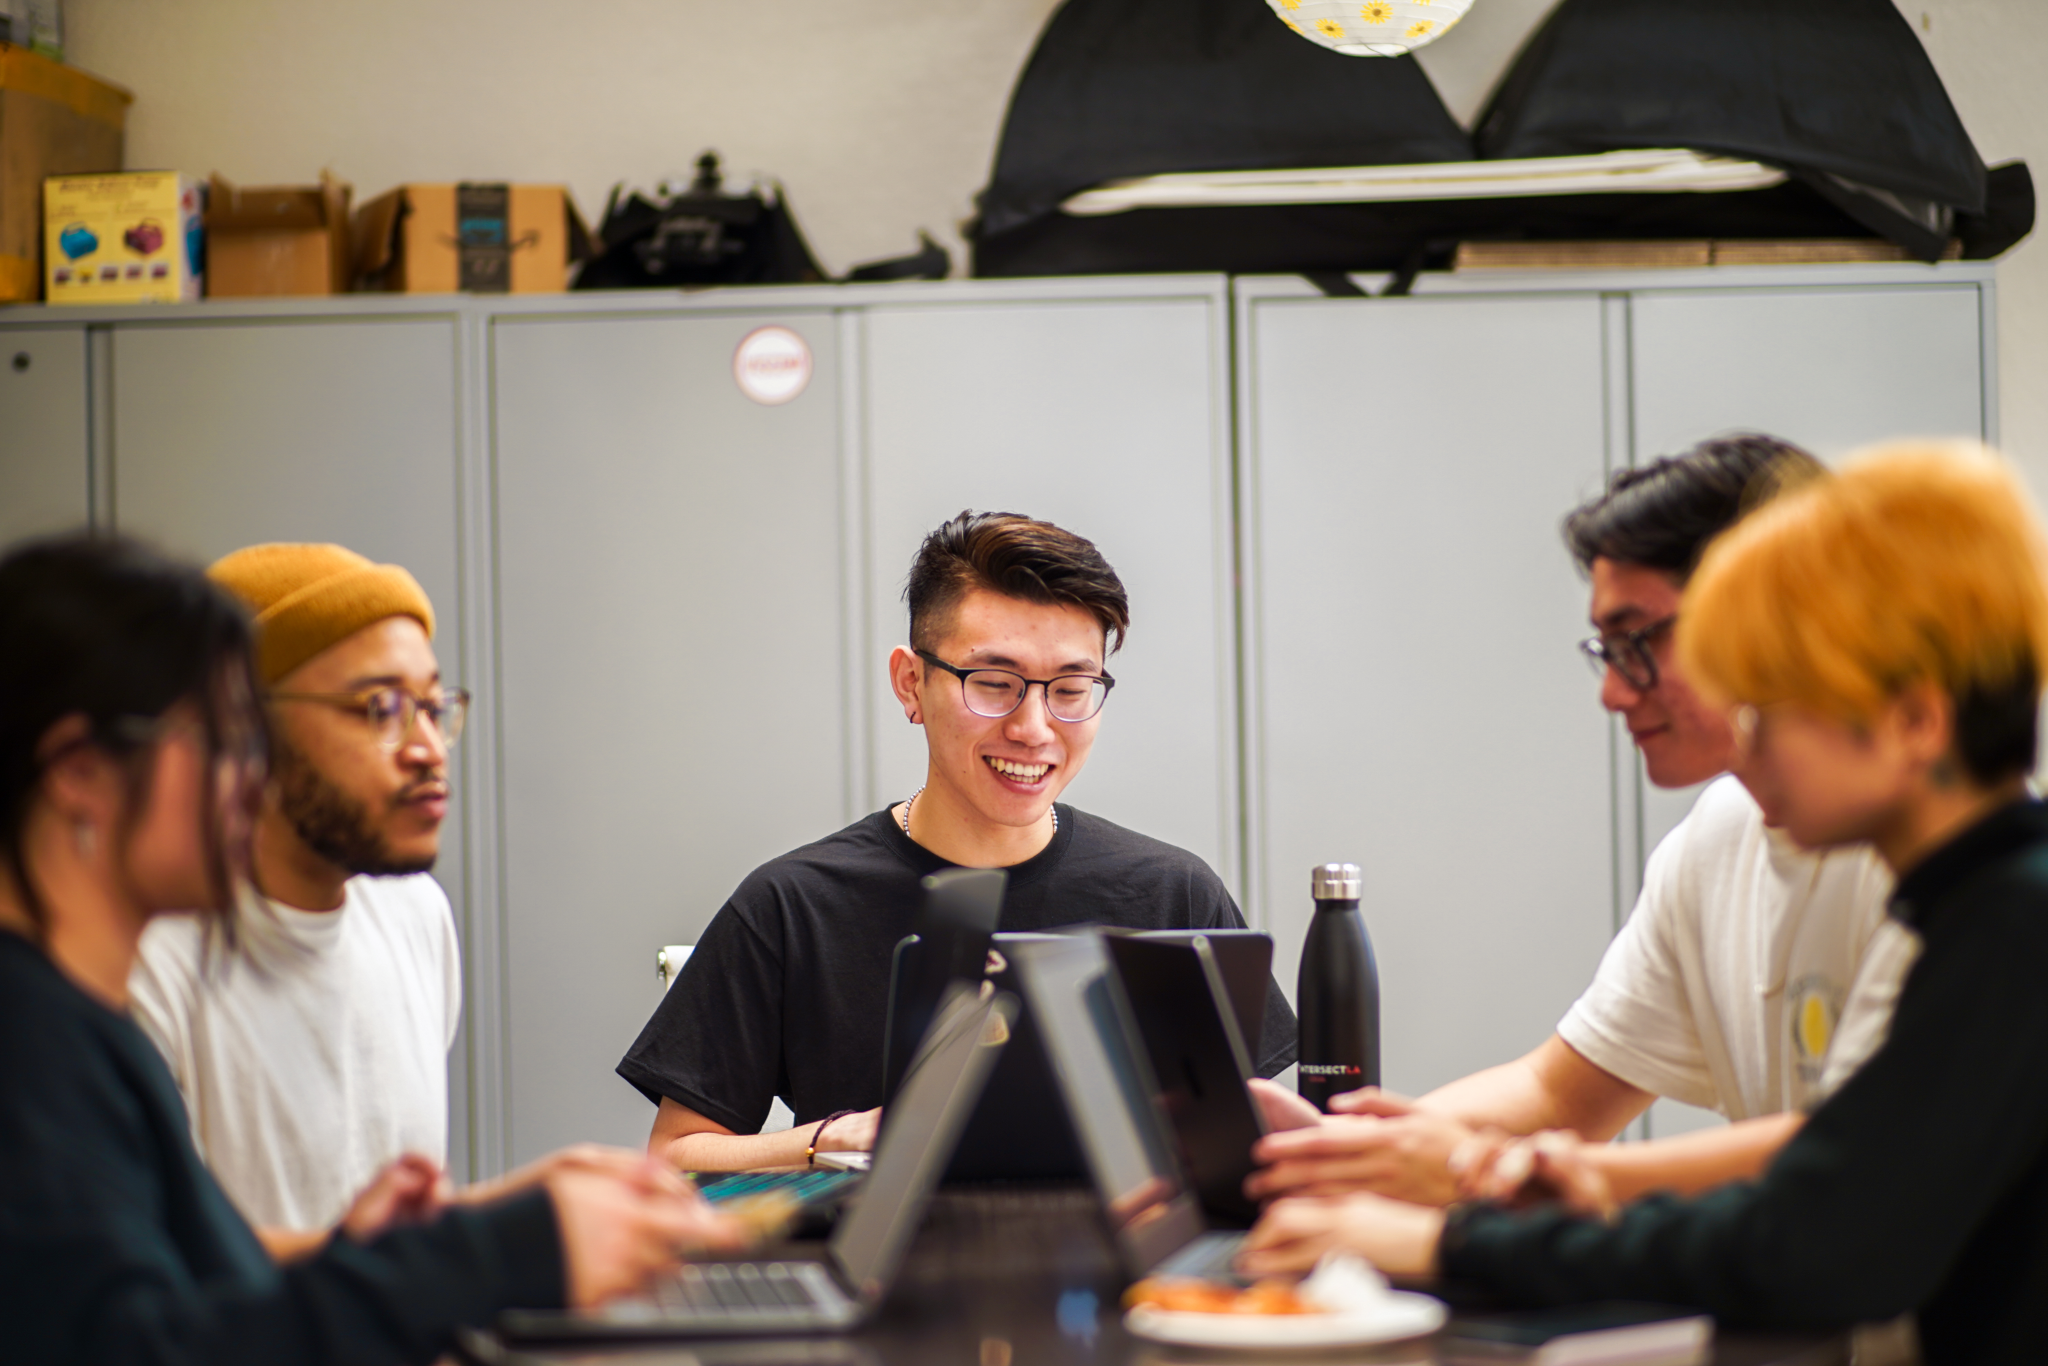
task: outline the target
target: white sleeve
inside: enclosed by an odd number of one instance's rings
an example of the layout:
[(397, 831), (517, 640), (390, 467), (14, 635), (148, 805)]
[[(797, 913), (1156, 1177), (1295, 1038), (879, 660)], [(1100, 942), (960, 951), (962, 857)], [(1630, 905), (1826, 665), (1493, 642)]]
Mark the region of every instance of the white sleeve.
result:
[(1865, 943), (1862, 956), (1824, 1060), (1816, 1104), (1829, 1096), (1880, 1048), (1887, 1037), (1902, 983), (1921, 953), (1922, 942), (1917, 933), (1885, 912), (1892, 884), (1873, 854), (1867, 856), (1872, 866), (1858, 882), (1858, 898), (1877, 910), (1878, 920)]
[(463, 982), (459, 942), (453, 920), (452, 908), (445, 891), (433, 881), (439, 913), (435, 925), (439, 963), (445, 994), (444, 1053), (452, 1048), (462, 1020), (463, 1008)]
[(1601, 1069), (1644, 1091), (1710, 1109), (1720, 1100), (1697, 1030), (1679, 957), (1679, 942), (1698, 918), (1684, 857), (1687, 838), (1696, 816), (1689, 815), (1655, 848), (1646, 866), (1644, 887), (1635, 908), (1603, 956), (1592, 983), (1559, 1024), (1557, 1032), (1567, 1044)]
[(196, 925), (185, 924), (161, 915), (145, 928), (128, 983), (132, 1016), (163, 1057), (184, 1100), (196, 1145), (199, 1137), (192, 1087), (196, 1071), (191, 1025), (199, 988)]

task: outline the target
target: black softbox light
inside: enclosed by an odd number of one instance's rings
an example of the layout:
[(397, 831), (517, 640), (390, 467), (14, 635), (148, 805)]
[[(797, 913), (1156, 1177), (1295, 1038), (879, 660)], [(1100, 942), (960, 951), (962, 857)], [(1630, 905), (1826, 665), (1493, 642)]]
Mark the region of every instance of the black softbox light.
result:
[[(2032, 230), (2034, 190), (2023, 162), (1986, 172), (1912, 29), (1888, 0), (1563, 0), (1510, 65), (1469, 147), (1415, 61), (1336, 55), (1287, 32), (1260, 0), (1069, 0), (1053, 17), (1017, 87), (972, 242), (977, 276), (1157, 271), (1299, 272), (1396, 271), (1446, 264), (1459, 241), (1886, 237), (1923, 259), (1937, 259), (1956, 237), (1966, 258), (1995, 257)], [(1766, 163), (1792, 178), (1770, 188), (1717, 192), (1534, 194), (1511, 197), (1150, 207), (1094, 216), (1060, 212), (1067, 197), (1109, 181), (1181, 172), (1260, 170), (1576, 156), (1648, 148), (1688, 149)]]
[(1472, 158), (1472, 146), (1413, 59), (1351, 58), (1318, 47), (1288, 32), (1262, 0), (1067, 0), (1051, 20), (1016, 87), (974, 233), (978, 246), (1048, 218), (1068, 196), (1106, 180), (1178, 172), (1459, 161)]
[(1987, 172), (1917, 36), (1892, 0), (1564, 0), (1523, 47), (1480, 120), (1475, 139), (1484, 158), (1523, 158), (1577, 155), (1629, 148), (1685, 147), (1778, 165), (1866, 228), (1929, 260), (1937, 259), (1955, 232), (1958, 213), (1982, 218), (1987, 212)]

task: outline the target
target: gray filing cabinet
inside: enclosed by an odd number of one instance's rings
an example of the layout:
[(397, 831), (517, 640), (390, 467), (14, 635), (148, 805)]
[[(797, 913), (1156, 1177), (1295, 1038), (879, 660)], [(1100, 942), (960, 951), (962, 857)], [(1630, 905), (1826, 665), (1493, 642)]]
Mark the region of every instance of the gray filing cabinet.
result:
[(1556, 515), (1600, 484), (1605, 444), (1606, 336), (1598, 297), (1549, 296), (1351, 301), (1261, 296), (1248, 287), (1240, 321), (1248, 685), (1254, 896), (1276, 943), (1276, 970), (1291, 989), (1310, 907), (1309, 868), (1324, 861), (1357, 861), (1365, 874), (1365, 912), (1381, 963), (1384, 1082), (1411, 1094), (1517, 1054), (1542, 1039), (1589, 976), (1613, 927), (1609, 726), (1572, 644), (1584, 618), (1583, 589), (1555, 542)]
[(0, 545), (28, 537), (86, 525), (91, 517), (90, 426), (86, 327), (75, 325), (33, 329), (0, 329)]
[[(1308, 911), (1307, 866), (1340, 857), (1365, 865), (1368, 919), (1381, 955), (1387, 1084), (1415, 1092), (1520, 1054), (1542, 1039), (1587, 980), (1608, 934), (1633, 905), (1646, 852), (1683, 816), (1697, 790), (1663, 793), (1646, 784), (1625, 733), (1599, 713), (1595, 683), (1571, 647), (1585, 632), (1585, 592), (1556, 533), (1561, 514), (1600, 486), (1602, 474), (1737, 427), (1772, 431), (1834, 459), (1869, 441), (1910, 434), (1995, 437), (1988, 267), (1428, 278), (1416, 299), (1323, 300), (1292, 280), (1238, 281), (1239, 420), (1246, 586), (1251, 898), (1290, 966)], [(1714, 1117), (1660, 1102), (1647, 1130), (1677, 1133)]]
[[(846, 824), (848, 634), (842, 609), (840, 358), (831, 312), (712, 312), (695, 315), (503, 318), (492, 329), (492, 438), (499, 676), (491, 732), (501, 755), (506, 1157), (516, 1164), (580, 1138), (643, 1146), (654, 1110), (612, 1071), (658, 1001), (653, 954), (663, 943), (690, 942), (754, 865)], [(753, 327), (772, 321), (805, 337), (816, 360), (810, 387), (792, 402), (767, 408), (748, 400), (732, 382), (733, 349)]]
[[(1649, 791), (1576, 655), (1586, 593), (1556, 538), (1556, 520), (1614, 469), (1737, 424), (1778, 431), (1831, 457), (1873, 437), (1912, 431), (1996, 435), (1987, 264), (1425, 277), (1413, 299), (1325, 299), (1298, 279), (1124, 278), (521, 298), (222, 301), (174, 308), (10, 309), (0, 336), (0, 541), (96, 517), (204, 558), (256, 539), (333, 538), (414, 569), (441, 610), (443, 667), (480, 694), (477, 724), (458, 752), (459, 822), (441, 868), (465, 931), (470, 1011), (454, 1064), (456, 1165), (484, 1174), (574, 1138), (642, 1143), (652, 1110), (610, 1071), (655, 1004), (654, 948), (694, 937), (746, 870), (914, 788), (923, 749), (888, 695), (883, 661), (903, 634), (900, 586), (918, 535), (967, 505), (1047, 516), (1096, 539), (1132, 589), (1134, 631), (1078, 804), (1202, 853), (1276, 939), (1290, 989), (1314, 861), (1359, 860), (1386, 981), (1388, 1083), (1415, 1091), (1527, 1050), (1556, 1023), (1634, 898), (1643, 851), (1682, 813), (1685, 795)], [(795, 403), (756, 408), (733, 388), (732, 347), (764, 321), (799, 330), (817, 357), (811, 388)]]

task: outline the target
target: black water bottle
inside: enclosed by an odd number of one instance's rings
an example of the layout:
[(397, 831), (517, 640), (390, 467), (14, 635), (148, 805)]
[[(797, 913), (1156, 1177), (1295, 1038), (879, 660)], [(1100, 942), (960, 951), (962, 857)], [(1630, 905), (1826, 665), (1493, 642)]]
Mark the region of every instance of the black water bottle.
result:
[(1298, 1093), (1328, 1113), (1332, 1096), (1380, 1083), (1379, 990), (1376, 962), (1360, 909), (1360, 869), (1355, 863), (1332, 864), (1313, 869), (1312, 886), (1315, 908), (1303, 948), (1297, 986), (1299, 1025)]

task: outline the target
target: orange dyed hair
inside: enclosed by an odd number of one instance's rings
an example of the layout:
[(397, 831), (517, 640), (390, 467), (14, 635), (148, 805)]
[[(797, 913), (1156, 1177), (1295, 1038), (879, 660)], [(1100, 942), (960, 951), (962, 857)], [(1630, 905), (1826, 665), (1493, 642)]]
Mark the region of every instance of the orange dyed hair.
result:
[(2016, 474), (1997, 454), (1971, 442), (1911, 442), (1878, 447), (1853, 458), (1838, 475), (1821, 476), (1781, 494), (1713, 542), (1686, 592), (1676, 640), (1681, 666), (1706, 694), (1756, 706), (1789, 701), (1850, 724), (1872, 722), (1890, 697), (1912, 682), (1932, 680), (1957, 702), (2024, 687), (2037, 702), (2042, 663), (2048, 660), (2048, 547), (2037, 512)]

